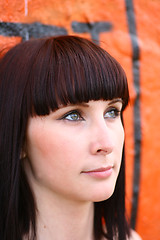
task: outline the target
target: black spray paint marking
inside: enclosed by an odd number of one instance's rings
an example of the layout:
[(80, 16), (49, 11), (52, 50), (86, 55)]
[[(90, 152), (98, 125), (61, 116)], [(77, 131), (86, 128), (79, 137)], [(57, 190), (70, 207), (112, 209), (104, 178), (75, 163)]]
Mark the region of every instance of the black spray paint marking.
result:
[[(2, 22), (0, 22), (0, 35), (11, 37), (14, 36), (21, 36), (23, 41), (29, 40), (31, 38), (39, 38), (47, 36), (63, 35), (67, 35), (68, 34), (66, 29), (62, 27), (57, 27), (57, 26), (41, 24), (42, 23), (37, 22), (29, 24), (23, 23)], [(113, 27), (111, 23), (107, 22), (101, 22), (85, 23), (75, 22), (76, 21), (72, 22), (72, 28), (75, 33), (90, 33), (91, 35), (92, 40), (95, 41), (99, 43), (99, 34), (102, 32), (106, 32), (111, 31)]]
[(18, 36), (22, 37), (22, 40), (25, 41), (30, 39), (31, 38), (39, 38), (47, 36), (62, 35), (67, 35), (67, 32), (65, 28), (51, 25), (47, 25), (36, 22), (31, 24), (19, 23), (1, 22), (0, 23), (0, 35), (7, 36)]
[(128, 26), (132, 45), (133, 53), (132, 60), (133, 76), (134, 82), (134, 86), (136, 93), (136, 97), (134, 105), (134, 146), (135, 150), (134, 163), (134, 169), (133, 190), (133, 198), (131, 214), (131, 226), (134, 230), (135, 229), (137, 216), (138, 204), (138, 200), (140, 185), (140, 167), (141, 147), (141, 126), (140, 105), (140, 55), (140, 51), (138, 43), (138, 39), (136, 29), (136, 24), (134, 10), (133, 1), (131, 0), (125, 0), (126, 10), (128, 22)]
[(106, 32), (111, 31), (113, 27), (111, 23), (109, 22), (102, 22), (104, 21), (99, 22), (83, 23), (74, 21), (73, 23), (72, 21), (72, 28), (75, 33), (90, 33), (92, 41), (97, 43), (98, 45), (99, 43), (99, 34), (102, 32)]

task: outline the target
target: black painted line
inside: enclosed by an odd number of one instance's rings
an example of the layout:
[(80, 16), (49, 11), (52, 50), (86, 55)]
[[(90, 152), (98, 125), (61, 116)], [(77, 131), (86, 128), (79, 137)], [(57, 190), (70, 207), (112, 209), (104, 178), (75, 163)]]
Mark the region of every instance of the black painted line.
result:
[(27, 40), (31, 38), (39, 38), (47, 36), (63, 35), (67, 35), (67, 31), (66, 29), (62, 27), (58, 27), (53, 25), (48, 25), (42, 24), (38, 22), (33, 23), (29, 24), (23, 23), (3, 22), (0, 22), (0, 35), (7, 36), (18, 36), (22, 37), (23, 41)]
[(134, 160), (134, 168), (133, 187), (132, 200), (131, 219), (131, 226), (134, 230), (136, 226), (136, 225), (138, 206), (138, 201), (140, 185), (140, 170), (141, 164), (140, 166), (141, 152), (141, 126), (140, 105), (140, 51), (139, 47), (137, 34), (136, 27), (135, 13), (134, 12), (133, 0), (125, 0), (126, 9), (128, 24), (129, 31), (132, 45), (133, 54), (132, 58), (133, 78), (134, 82), (134, 86), (136, 93), (136, 97), (134, 105), (134, 153), (135, 151)]
[(91, 37), (91, 38), (94, 43), (95, 40), (98, 45), (99, 43), (99, 34), (102, 32), (107, 32), (112, 30), (113, 26), (110, 22), (101, 21), (99, 22), (91, 22), (85, 23), (74, 21), (72, 23), (72, 28), (75, 33), (90, 33)]

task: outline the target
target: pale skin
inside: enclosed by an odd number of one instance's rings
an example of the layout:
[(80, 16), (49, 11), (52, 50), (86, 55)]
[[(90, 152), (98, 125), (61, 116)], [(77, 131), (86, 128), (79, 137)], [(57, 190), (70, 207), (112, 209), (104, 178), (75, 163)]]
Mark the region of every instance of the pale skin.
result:
[[(124, 130), (121, 122), (120, 113), (122, 109), (122, 103), (121, 99), (114, 99), (109, 101), (91, 101), (82, 104), (62, 106), (57, 110), (46, 116), (37, 116), (29, 119), (26, 137), (26, 148), (27, 158), (25, 162), (25, 170), (34, 193), (38, 210), (37, 219), (37, 234), (38, 240), (52, 240), (54, 235), (54, 240), (93, 240), (93, 221), (94, 215), (93, 202), (105, 200), (111, 196), (114, 190), (121, 163), (121, 158), (124, 140)], [(132, 240), (136, 240), (140, 239), (135, 232), (132, 235)]]

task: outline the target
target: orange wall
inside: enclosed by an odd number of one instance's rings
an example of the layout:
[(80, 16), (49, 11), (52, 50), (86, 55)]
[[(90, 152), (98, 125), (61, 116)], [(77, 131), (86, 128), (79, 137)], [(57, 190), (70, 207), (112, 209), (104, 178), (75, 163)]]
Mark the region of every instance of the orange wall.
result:
[[(149, 240), (153, 239), (160, 240), (160, 205), (159, 201), (160, 195), (160, 105), (160, 26), (160, 4), (159, 0), (57, 0), (0, 0), (0, 48), (11, 46), (22, 40), (26, 40), (32, 37), (41, 37), (45, 35), (70, 34), (75, 34), (89, 38), (98, 40), (101, 46), (111, 53), (122, 65), (127, 73), (129, 84), (131, 100), (130, 105), (125, 113), (126, 147), (126, 157), (127, 167), (126, 171), (127, 183), (127, 195), (126, 199), (128, 212), (133, 217), (132, 204), (134, 204), (135, 198), (138, 202), (137, 209), (137, 214), (135, 218), (136, 228), (144, 240)], [(134, 182), (134, 176), (138, 177), (138, 173), (140, 173), (140, 181)], [(138, 90), (134, 83), (138, 78)], [(137, 161), (137, 168), (134, 172), (135, 161)], [(135, 124), (140, 127), (136, 131)], [(138, 188), (138, 194), (136, 195), (136, 185)], [(139, 158), (135, 158), (139, 152)], [(140, 96), (137, 94), (140, 90)]]

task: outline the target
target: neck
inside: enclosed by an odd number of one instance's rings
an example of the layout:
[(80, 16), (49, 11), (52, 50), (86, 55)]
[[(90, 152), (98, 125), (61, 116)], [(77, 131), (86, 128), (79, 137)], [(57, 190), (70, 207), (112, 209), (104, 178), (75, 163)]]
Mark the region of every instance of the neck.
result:
[(72, 239), (81, 240), (93, 240), (93, 229), (94, 207), (92, 202), (83, 203), (70, 201), (65, 199), (66, 200), (60, 201), (59, 198), (57, 202), (55, 198), (50, 202), (46, 202), (46, 198), (43, 203), (43, 199), (37, 201), (38, 214), (37, 215), (37, 234), (38, 240), (53, 240), (51, 239), (58, 240), (68, 240)]

